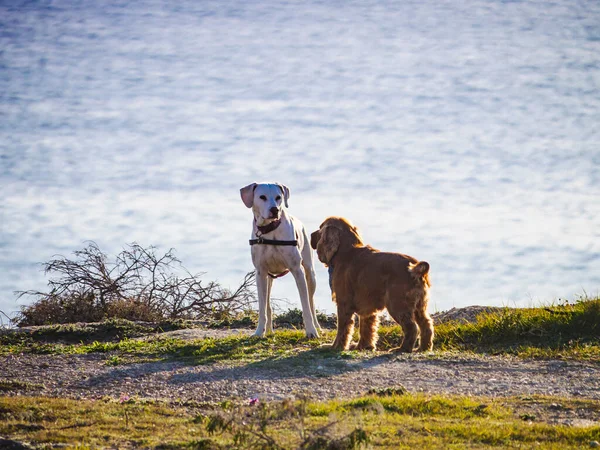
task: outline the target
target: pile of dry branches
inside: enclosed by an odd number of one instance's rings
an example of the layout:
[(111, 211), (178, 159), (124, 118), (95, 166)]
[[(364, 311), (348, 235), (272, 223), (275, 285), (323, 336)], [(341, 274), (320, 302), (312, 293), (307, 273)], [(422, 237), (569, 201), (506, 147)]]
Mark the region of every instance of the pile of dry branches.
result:
[(51, 275), (48, 284), (49, 292), (29, 291), (18, 292), (19, 297), (26, 295), (36, 297), (33, 304), (22, 308), (15, 321), (19, 326), (86, 321), (96, 321), (114, 317), (134, 320), (197, 319), (201, 320), (248, 310), (254, 299), (254, 272), (247, 273), (237, 289), (231, 291), (215, 282), (202, 283), (203, 273), (191, 274), (174, 254), (173, 248), (160, 257), (153, 246), (145, 248), (135, 243), (126, 246), (113, 262), (109, 262), (106, 254), (102, 252), (94, 242), (89, 242), (86, 248), (74, 252), (74, 258), (58, 257), (43, 264), (45, 273)]

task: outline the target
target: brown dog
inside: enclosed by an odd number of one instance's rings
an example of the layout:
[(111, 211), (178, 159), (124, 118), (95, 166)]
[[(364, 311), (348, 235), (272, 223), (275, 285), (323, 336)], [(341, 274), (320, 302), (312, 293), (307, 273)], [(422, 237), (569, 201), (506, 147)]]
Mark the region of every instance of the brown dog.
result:
[(311, 246), (316, 249), (319, 260), (329, 267), (332, 298), (337, 303), (338, 325), (336, 338), (332, 348), (343, 350), (349, 349), (354, 323), (353, 313), (359, 314), (360, 322), (360, 338), (358, 344), (352, 348), (375, 350), (380, 312), (386, 308), (391, 316), (401, 325), (404, 335), (402, 345), (394, 351), (412, 352), (420, 332), (420, 340), (419, 351), (427, 351), (432, 349), (434, 330), (432, 320), (427, 312), (429, 283), (428, 274), (430, 264), (399, 253), (382, 252), (364, 244), (356, 228), (346, 219), (339, 217), (329, 217), (321, 224), (320, 229), (311, 234)]

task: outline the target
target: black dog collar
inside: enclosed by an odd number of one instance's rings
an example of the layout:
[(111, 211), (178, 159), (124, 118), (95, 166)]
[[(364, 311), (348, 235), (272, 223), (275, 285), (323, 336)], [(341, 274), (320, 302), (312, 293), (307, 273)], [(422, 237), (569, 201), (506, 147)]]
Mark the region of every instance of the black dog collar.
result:
[(249, 244), (252, 245), (260, 244), (263, 245), (268, 245), (289, 246), (297, 246), (299, 241), (295, 240), (275, 240), (262, 238), (261, 236), (256, 239), (253, 239), (249, 240)]

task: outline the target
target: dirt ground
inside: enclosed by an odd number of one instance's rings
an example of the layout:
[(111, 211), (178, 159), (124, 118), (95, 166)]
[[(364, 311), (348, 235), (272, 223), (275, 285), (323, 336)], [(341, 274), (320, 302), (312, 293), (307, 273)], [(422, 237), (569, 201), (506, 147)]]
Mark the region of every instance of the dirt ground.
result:
[[(573, 399), (590, 399), (600, 401), (600, 363), (560, 360), (528, 360), (511, 357), (459, 353), (413, 354), (364, 353), (351, 358), (341, 355), (333, 357), (318, 350), (308, 350), (290, 357), (258, 362), (221, 362), (209, 365), (190, 365), (185, 362), (170, 360), (111, 365), (106, 363), (111, 355), (99, 353), (80, 355), (39, 355), (25, 354), (0, 357), (0, 381), (12, 384), (8, 395), (37, 395), (80, 398), (118, 397), (122, 394), (144, 398), (188, 402), (213, 402), (229, 399), (249, 399), (276, 400), (291, 397), (306, 396), (316, 399), (350, 398), (376, 389), (401, 388), (414, 393), (450, 394), (499, 398), (513, 396), (547, 395)], [(544, 408), (543, 414), (550, 420), (582, 425), (599, 422), (598, 412), (564, 408), (558, 403)], [(197, 339), (237, 334), (249, 335), (253, 330), (214, 330), (187, 329), (168, 332), (170, 336), (185, 339)]]

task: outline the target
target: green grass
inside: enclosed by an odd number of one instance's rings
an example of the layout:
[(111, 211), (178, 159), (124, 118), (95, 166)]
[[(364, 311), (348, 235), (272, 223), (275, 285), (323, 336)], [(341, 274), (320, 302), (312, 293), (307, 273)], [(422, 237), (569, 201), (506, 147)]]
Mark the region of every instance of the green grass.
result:
[(549, 307), (505, 310), (501, 313), (481, 315), (475, 324), (443, 327), (439, 330), (438, 345), (443, 349), (454, 349), (509, 353), (525, 356), (563, 356), (591, 358), (600, 356), (600, 298), (590, 300), (584, 300), (571, 304), (556, 305)]
[[(0, 354), (15, 354), (22, 353), (45, 354), (69, 354), (108, 353), (107, 362), (112, 365), (116, 365), (120, 361), (127, 362), (131, 361), (131, 357), (146, 359), (183, 359), (193, 364), (204, 364), (222, 361), (253, 361), (270, 360), (295, 355), (319, 347), (321, 342), (317, 339), (307, 339), (302, 331), (284, 330), (273, 334), (264, 339), (242, 335), (238, 335), (222, 338), (207, 338), (195, 340), (187, 340), (172, 338), (160, 338), (148, 340), (125, 339), (118, 342), (93, 342), (89, 344), (70, 344), (27, 342), (0, 346)], [(331, 337), (326, 335), (324, 339)]]
[[(583, 299), (573, 304), (565, 304), (534, 308), (507, 308), (497, 312), (480, 314), (475, 323), (463, 323), (453, 322), (436, 325), (434, 346), (437, 351), (454, 351), (497, 354), (510, 354), (523, 357), (593, 359), (600, 359), (600, 298)], [(396, 347), (401, 340), (401, 330), (398, 326), (381, 329), (380, 347), (384, 349)]]
[[(332, 342), (336, 331), (324, 331), (320, 339), (306, 339), (302, 331), (280, 330), (264, 339), (239, 335), (219, 339), (209, 338), (190, 341), (172, 338), (160, 338), (140, 340), (132, 339), (137, 324), (119, 323), (104, 327), (110, 331), (106, 340), (91, 341), (90, 336), (82, 337), (83, 331), (77, 328), (70, 330), (68, 326), (42, 331), (37, 334), (0, 334), (0, 355), (24, 353), (45, 354), (63, 354), (108, 353), (107, 362), (114, 365), (136, 358), (143, 360), (173, 358), (183, 359), (195, 364), (204, 364), (222, 361), (270, 361), (314, 351), (323, 344)], [(582, 300), (572, 304), (555, 305), (548, 307), (513, 309), (507, 308), (499, 312), (481, 314), (475, 323), (461, 323), (453, 322), (436, 325), (436, 335), (434, 343), (435, 354), (446, 352), (468, 352), (492, 354), (509, 354), (523, 357), (546, 358), (569, 358), (589, 360), (600, 360), (600, 298)], [(378, 349), (383, 352), (400, 345), (402, 332), (399, 326), (380, 327)], [(323, 351), (321, 357), (334, 353)], [(345, 356), (359, 353), (346, 351)], [(57, 333), (62, 339), (54, 339)], [(45, 340), (41, 336), (52, 337)]]
[[(576, 427), (548, 423), (544, 416), (551, 404), (597, 416), (600, 412), (599, 402), (570, 400), (550, 397), (502, 399), (393, 394), (386, 396), (370, 395), (348, 400), (317, 402), (305, 400), (250, 404), (246, 401), (217, 404), (182, 405), (128, 399), (78, 400), (25, 397), (0, 397), (0, 436), (38, 445), (70, 445), (74, 448), (142, 447), (155, 449), (214, 448), (297, 448), (304, 443), (304, 448), (383, 448), (520, 448), (567, 449), (584, 448), (600, 437), (600, 426)], [(530, 411), (533, 402), (537, 405), (540, 418), (534, 418)]]

